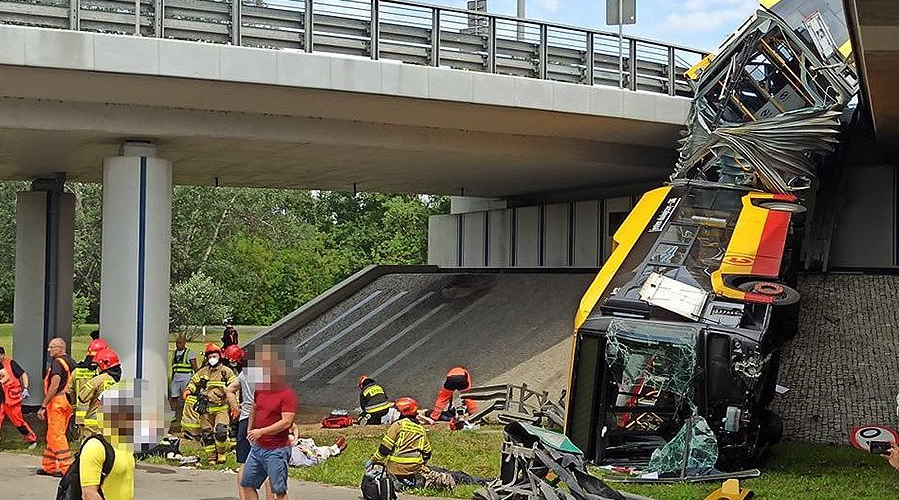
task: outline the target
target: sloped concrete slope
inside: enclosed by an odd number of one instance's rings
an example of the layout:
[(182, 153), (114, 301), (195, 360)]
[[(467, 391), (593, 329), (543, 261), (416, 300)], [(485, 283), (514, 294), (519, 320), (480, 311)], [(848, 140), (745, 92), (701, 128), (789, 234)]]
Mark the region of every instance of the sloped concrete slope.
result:
[(501, 382), (528, 382), (557, 391), (563, 387), (567, 371), (568, 346), (576, 304), (594, 276), (593, 270), (580, 273), (438, 273), (389, 274), (379, 278), (285, 338), (288, 350), (294, 358), (296, 387), (306, 408), (355, 408), (358, 404), (357, 378), (365, 373), (381, 382), (391, 398), (408, 395), (417, 398), (423, 406), (431, 405), (447, 369), (455, 365), (463, 365), (471, 369), (476, 385)]

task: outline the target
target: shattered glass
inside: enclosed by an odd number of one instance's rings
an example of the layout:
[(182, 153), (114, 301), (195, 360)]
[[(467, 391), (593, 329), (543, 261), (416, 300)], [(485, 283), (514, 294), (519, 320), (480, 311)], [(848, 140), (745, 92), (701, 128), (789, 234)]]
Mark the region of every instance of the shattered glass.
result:
[(676, 472), (686, 472), (688, 476), (691, 471), (696, 471), (714, 468), (718, 458), (718, 449), (716, 437), (708, 425), (705, 419), (699, 416), (694, 416), (685, 423), (677, 434), (667, 443), (654, 451), (644, 472), (654, 472), (660, 475)]
[(664, 425), (684, 398), (689, 400), (693, 392), (693, 381), (696, 358), (696, 343), (697, 329), (691, 326), (663, 325), (623, 320), (613, 320), (607, 329), (605, 358), (610, 374), (618, 386), (615, 407), (635, 409), (618, 414), (616, 425), (621, 428), (654, 431)]

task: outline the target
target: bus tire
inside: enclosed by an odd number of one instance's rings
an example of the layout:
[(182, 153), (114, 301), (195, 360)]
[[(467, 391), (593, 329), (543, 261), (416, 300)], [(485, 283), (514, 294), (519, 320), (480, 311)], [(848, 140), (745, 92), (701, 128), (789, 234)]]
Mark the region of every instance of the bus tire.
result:
[(759, 202), (756, 206), (770, 210), (784, 211), (789, 212), (792, 214), (801, 214), (806, 212), (806, 207), (802, 205), (795, 203), (784, 201), (779, 201), (775, 200), (773, 201), (767, 201)]
[(800, 296), (799, 292), (791, 287), (780, 283), (753, 280), (742, 283), (737, 287), (742, 291), (771, 296), (774, 298), (773, 304), (777, 306), (786, 306), (795, 304), (799, 302)]

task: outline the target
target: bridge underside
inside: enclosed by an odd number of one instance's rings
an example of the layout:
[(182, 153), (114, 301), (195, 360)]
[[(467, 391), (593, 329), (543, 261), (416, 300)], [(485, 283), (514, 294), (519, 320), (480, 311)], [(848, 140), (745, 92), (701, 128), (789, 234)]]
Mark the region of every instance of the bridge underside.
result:
[[(673, 150), (680, 124), (555, 111), (336, 91), (69, 70), (0, 66), (0, 179), (28, 179), (64, 170), (72, 180), (99, 181), (103, 157), (115, 156), (124, 139), (147, 139), (158, 145), (160, 156), (174, 162), (174, 183), (289, 188), (352, 190), (354, 183), (359, 190), (501, 197), (595, 186), (630, 184), (663, 179), (674, 159)], [(623, 91), (616, 89), (583, 89), (599, 92), (595, 106), (621, 106)]]

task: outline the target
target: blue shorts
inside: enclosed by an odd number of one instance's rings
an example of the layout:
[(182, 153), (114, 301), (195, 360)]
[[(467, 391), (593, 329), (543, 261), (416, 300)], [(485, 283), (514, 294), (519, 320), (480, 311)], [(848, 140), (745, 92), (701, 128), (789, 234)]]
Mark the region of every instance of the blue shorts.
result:
[(283, 494), (287, 492), (288, 463), (291, 453), (291, 447), (286, 447), (269, 450), (252, 443), (245, 465), (244, 472), (240, 486), (259, 490), (267, 477), (270, 481), (273, 494)]
[(238, 428), (236, 440), (236, 461), (240, 464), (245, 464), (250, 451), (250, 444), (247, 437), (248, 418), (238, 421)]

